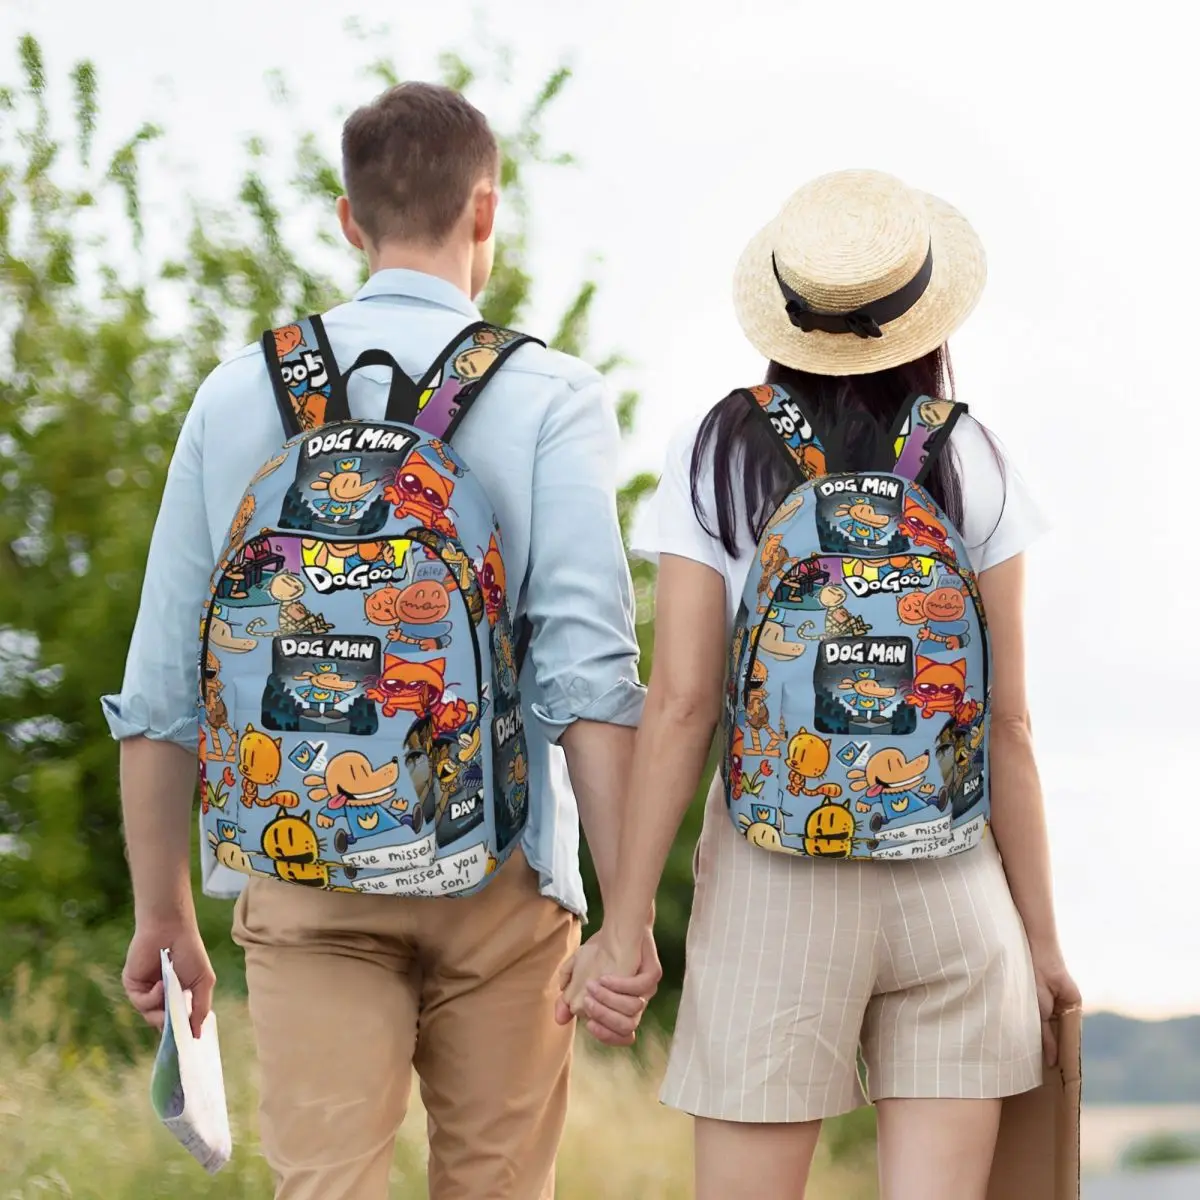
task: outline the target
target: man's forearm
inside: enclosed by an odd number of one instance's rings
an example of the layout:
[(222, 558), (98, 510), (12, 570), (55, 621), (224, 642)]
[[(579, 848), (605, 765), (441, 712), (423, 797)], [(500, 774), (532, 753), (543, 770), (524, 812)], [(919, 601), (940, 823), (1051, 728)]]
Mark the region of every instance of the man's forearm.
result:
[(120, 751), (121, 789), (124, 830), (134, 894), (135, 921), (140, 925), (173, 923), (195, 916), (190, 880), (191, 813), (197, 763), (196, 755), (173, 743), (140, 737), (122, 740)]
[(635, 737), (635, 729), (610, 724), (588, 721), (575, 721), (563, 734), (561, 743), (565, 752), (573, 790), (578, 804), (580, 819), (600, 886), (602, 899), (607, 909), (616, 875), (617, 855)]

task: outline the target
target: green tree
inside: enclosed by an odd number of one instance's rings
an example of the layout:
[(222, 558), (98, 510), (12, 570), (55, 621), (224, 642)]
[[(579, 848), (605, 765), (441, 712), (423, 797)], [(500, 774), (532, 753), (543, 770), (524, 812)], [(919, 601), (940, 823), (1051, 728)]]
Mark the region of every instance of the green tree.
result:
[[(72, 137), (55, 136), (42, 49), (27, 36), (18, 43), (19, 84), (0, 90), (0, 732), (0, 926), (0, 980), (21, 960), (68, 970), (83, 983), (76, 1006), (81, 1029), (114, 997), (112, 981), (128, 931), (129, 889), (120, 830), (115, 753), (97, 699), (119, 685), (156, 506), (180, 420), (200, 380), (228, 351), (298, 313), (326, 308), (346, 294), (364, 268), (327, 228), (340, 177), (310, 133), (283, 147), (261, 137), (249, 138), (237, 197), (207, 199), (169, 217), (181, 231), (177, 254), (162, 262), (147, 251), (142, 178), (147, 148), (166, 134), (148, 123), (104, 152), (97, 73), (86, 61), (71, 70)], [(495, 275), (482, 307), (489, 320), (521, 327), (535, 289), (527, 265), (532, 223), (528, 189), (540, 170), (564, 168), (572, 159), (545, 146), (543, 118), (570, 78), (561, 68), (535, 89), (515, 126), (501, 131), (505, 196)], [(660, 900), (663, 952), (671, 984), (681, 977), (683, 933), (690, 894), (689, 844), (679, 846)], [(584, 280), (550, 341), (568, 352), (586, 354), (588, 319), (597, 286)], [(241, 974), (237, 957), (228, 951), (228, 905), (204, 903), (201, 914), (226, 987)], [(449, 53), (439, 61), (443, 79), (467, 92), (507, 69), (503, 53), (480, 69)], [(649, 666), (653, 571), (638, 562), (639, 634)], [(625, 525), (653, 480), (644, 475), (631, 480), (619, 499)], [(627, 392), (619, 403), (622, 428), (631, 429), (638, 398)], [(378, 84), (399, 78), (394, 65), (377, 61), (368, 71)], [(270, 168), (283, 160), (293, 164), (287, 186), (271, 185)], [(283, 233), (299, 221), (318, 232), (300, 244)], [(286, 82), (273, 76), (276, 98), (287, 104)], [(585, 864), (589, 893), (598, 905), (594, 879)], [(119, 1028), (131, 1028), (117, 1004)], [(186, 314), (172, 324), (158, 314)], [(623, 366), (611, 355), (602, 369)]]

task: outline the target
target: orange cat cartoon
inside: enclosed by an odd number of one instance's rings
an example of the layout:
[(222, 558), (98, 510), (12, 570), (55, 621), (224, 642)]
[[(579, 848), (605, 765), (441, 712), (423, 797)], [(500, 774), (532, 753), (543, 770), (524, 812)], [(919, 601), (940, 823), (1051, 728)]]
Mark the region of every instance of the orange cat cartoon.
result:
[(504, 563), (494, 533), (483, 556), (481, 567), (478, 573), (479, 584), (483, 592), (489, 625), (494, 626), (505, 600), (506, 577)]
[(835, 783), (821, 784), (815, 788), (810, 788), (808, 783), (821, 779), (828, 770), (830, 763), (830, 742), (802, 728), (791, 740), (788, 747), (787, 765), (789, 769), (789, 782), (786, 788), (791, 795), (798, 796), (802, 793), (811, 796), (821, 795), (830, 798), (841, 796), (841, 787)]
[(384, 673), (367, 681), (365, 692), (367, 698), (382, 705), (382, 715), (389, 719), (404, 711), (420, 715), (430, 713), (435, 734), (451, 733), (460, 729), (471, 715), (468, 706), (462, 699), (445, 700), (445, 660), (441, 658), (422, 663), (410, 662), (396, 655), (384, 654)]
[(907, 536), (914, 547), (921, 546), (928, 546), (953, 561), (953, 549), (949, 543), (947, 529), (937, 516), (910, 495), (906, 495), (903, 515), (898, 524), (901, 531)]
[(411, 518), (426, 528), (448, 536), (456, 536), (456, 531), (447, 511), (450, 505), (454, 487), (453, 483), (446, 479), (417, 453), (412, 453), (402, 466), (396, 469), (384, 487), (383, 495), (387, 501), (395, 506), (394, 515), (397, 519)]
[(948, 663), (943, 663), (918, 655), (916, 659), (916, 668), (910, 693), (906, 696), (905, 703), (920, 708), (920, 717), (927, 718), (938, 713), (958, 714), (963, 706), (967, 675), (965, 659), (958, 659)]

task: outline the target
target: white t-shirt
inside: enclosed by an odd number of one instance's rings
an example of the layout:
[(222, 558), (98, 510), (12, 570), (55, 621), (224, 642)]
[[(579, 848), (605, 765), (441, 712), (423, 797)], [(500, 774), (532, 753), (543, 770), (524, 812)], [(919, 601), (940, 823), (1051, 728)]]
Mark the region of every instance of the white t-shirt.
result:
[[(962, 485), (964, 517), (961, 531), (972, 566), (979, 573), (1024, 551), (1047, 527), (1047, 522), (1018, 474), (998, 445), (995, 449), (980, 426), (970, 415), (962, 416), (951, 431), (948, 451), (955, 455)], [(694, 417), (670, 440), (660, 483), (634, 533), (633, 553), (654, 562), (661, 552), (688, 558), (712, 567), (725, 578), (731, 628), (756, 549), (746, 524), (735, 471), (734, 495), (737, 501), (739, 555), (729, 556), (718, 537), (710, 535), (698, 521), (692, 504), (690, 475), (692, 452), (703, 416)], [(710, 528), (717, 529), (711, 450), (702, 472), (698, 494)]]

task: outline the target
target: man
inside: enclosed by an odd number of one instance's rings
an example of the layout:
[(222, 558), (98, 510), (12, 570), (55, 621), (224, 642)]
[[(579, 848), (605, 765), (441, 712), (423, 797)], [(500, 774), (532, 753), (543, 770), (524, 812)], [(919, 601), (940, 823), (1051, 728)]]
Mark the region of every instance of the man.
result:
[[(253, 877), (236, 902), (234, 937), (245, 950), (250, 1004), (262, 1075), (261, 1134), (281, 1200), (369, 1200), (385, 1197), (394, 1136), (404, 1115), (415, 1065), (429, 1117), (431, 1194), (436, 1200), (551, 1197), (555, 1154), (564, 1121), (572, 1030), (555, 1006), (557, 973), (577, 946), (584, 903), (577, 858), (576, 800), (603, 890), (612, 876), (625, 771), (641, 706), (629, 576), (616, 517), (614, 488), (619, 435), (611, 398), (594, 370), (565, 355), (527, 344), (508, 359), (454, 439), (494, 504), (504, 536), (506, 564), (534, 633), (523, 690), (529, 741), (530, 819), (520, 847), (482, 892), (465, 898), (416, 899), (331, 893)], [(220, 365), (202, 385), (182, 427), (158, 516), (122, 693), (104, 700), (112, 730), (121, 743), (122, 796), (137, 921), (123, 977), (131, 1000), (153, 1025), (162, 1024), (159, 949), (168, 946), (183, 984), (193, 992), (195, 1028), (210, 1008), (214, 977), (195, 922), (188, 863), (197, 739), (197, 621), (215, 563), (246, 484), (282, 441), (264, 358), (256, 345)], [(342, 133), (346, 195), (337, 202), (343, 234), (366, 254), (371, 277), (355, 298), (324, 317), (334, 356), (349, 365), (367, 348), (382, 347), (416, 378), (457, 332), (479, 318), (473, 303), (492, 271), (498, 149), (484, 117), (452, 90), (406, 83), (351, 115)], [(626, 995), (607, 994), (588, 1012), (590, 1031), (612, 1044), (627, 1044), (660, 972), (648, 931), (641, 973)], [(354, 374), (349, 396), (355, 416), (379, 420), (385, 408), (388, 374), (372, 367)], [(563, 750), (574, 798), (562, 774)]]

